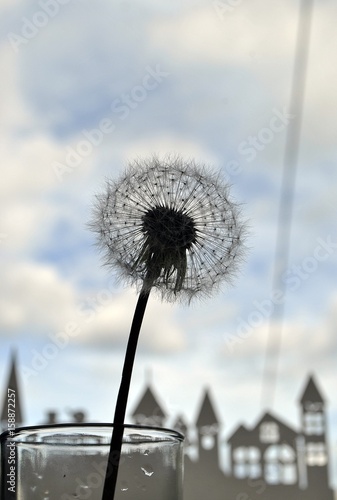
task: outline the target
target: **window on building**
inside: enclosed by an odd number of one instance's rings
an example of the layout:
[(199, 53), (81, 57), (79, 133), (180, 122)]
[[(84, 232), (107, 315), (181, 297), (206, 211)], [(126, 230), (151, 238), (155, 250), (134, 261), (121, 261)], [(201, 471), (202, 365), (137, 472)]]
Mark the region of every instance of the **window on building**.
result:
[(268, 447), (264, 454), (265, 464), (265, 479), (268, 484), (294, 484), (297, 480), (296, 457), (295, 451), (288, 445), (284, 444), (282, 445), (273, 445)]
[(310, 441), (307, 445), (307, 465), (310, 466), (323, 466), (327, 464), (327, 453), (326, 448), (324, 443), (310, 443)]
[(304, 414), (304, 432), (308, 435), (319, 435), (324, 433), (324, 417), (322, 412), (320, 411), (311, 411)]
[(233, 451), (234, 469), (234, 475), (239, 478), (256, 478), (261, 476), (260, 453), (259, 449), (255, 447), (238, 447)]
[(209, 435), (203, 435), (201, 438), (201, 445), (203, 449), (208, 450), (212, 449), (213, 448), (215, 444), (215, 440), (213, 435), (211, 434), (207, 434)]
[(216, 443), (216, 436), (218, 432), (218, 425), (214, 424), (215, 425), (206, 426), (202, 426), (200, 429), (200, 441), (202, 448), (206, 450), (210, 450), (213, 449)]
[(274, 422), (265, 422), (261, 424), (260, 429), (260, 441), (263, 443), (275, 443), (279, 441), (279, 429), (278, 425)]
[(316, 402), (315, 403), (311, 402), (308, 401), (304, 403), (304, 407), (305, 411), (312, 412), (323, 412), (324, 405), (322, 404), (324, 403)]

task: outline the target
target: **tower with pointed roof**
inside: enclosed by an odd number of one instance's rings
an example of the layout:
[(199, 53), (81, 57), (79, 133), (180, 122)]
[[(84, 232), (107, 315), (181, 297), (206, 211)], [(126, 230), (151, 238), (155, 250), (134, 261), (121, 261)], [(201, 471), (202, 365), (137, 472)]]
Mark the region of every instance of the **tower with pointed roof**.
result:
[(172, 426), (173, 429), (179, 432), (184, 435), (185, 438), (184, 443), (185, 449), (187, 445), (188, 447), (189, 441), (188, 430), (188, 426), (185, 421), (184, 417), (182, 415), (178, 415), (175, 420)]
[(219, 421), (215, 411), (214, 406), (211, 400), (209, 390), (205, 389), (200, 409), (196, 421), (196, 426), (198, 435), (199, 453), (199, 464), (207, 463), (207, 467), (219, 468)]
[(318, 388), (313, 376), (310, 376), (300, 399), (301, 411), (301, 421), (304, 440), (304, 444), (306, 467), (306, 479), (308, 490), (312, 489), (318, 486), (324, 489), (324, 485), (328, 485), (328, 451), (326, 431), (326, 425), (325, 402)]
[(1, 412), (1, 430), (7, 430), (8, 426), (8, 421), (9, 409), (11, 415), (14, 410), (15, 418), (15, 427), (22, 425), (23, 421), (23, 417), (21, 403), (21, 394), (19, 388), (18, 378), (17, 371), (17, 360), (15, 351), (13, 349), (12, 353), (7, 385), (5, 387), (5, 392), (3, 398), (3, 402)]
[(144, 425), (151, 425), (161, 427), (163, 427), (166, 419), (166, 414), (163, 409), (161, 404), (158, 401), (151, 387), (148, 385), (145, 390), (136, 407), (132, 414), (132, 418), (135, 424)]

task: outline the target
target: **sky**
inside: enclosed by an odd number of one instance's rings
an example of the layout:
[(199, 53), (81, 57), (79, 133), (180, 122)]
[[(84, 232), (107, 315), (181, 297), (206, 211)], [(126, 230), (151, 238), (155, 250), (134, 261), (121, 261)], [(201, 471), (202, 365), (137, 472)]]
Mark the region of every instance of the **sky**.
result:
[[(129, 402), (130, 413), (147, 383), (151, 384), (171, 418), (181, 413), (189, 424), (194, 421), (205, 387), (209, 387), (226, 437), (241, 422), (252, 426), (267, 408), (298, 430), (300, 423), (298, 400), (309, 374), (314, 373), (326, 400), (333, 469), (337, 469), (336, 331), (337, 307), (336, 264), (337, 246), (336, 221), (336, 98), (337, 68), (335, 61), (337, 4), (332, 0), (315, 0), (314, 5), (304, 99), (303, 120), (296, 176), (288, 262), (282, 273), (284, 314), (283, 329), (275, 312), (278, 294), (273, 279), (284, 151), (288, 127), (296, 118), (289, 108), (299, 10), (299, 1), (225, 0), (111, 2), (107, 0), (0, 0), (0, 56), (1, 60), (0, 143), (1, 154), (0, 241), (2, 268), (0, 303), (0, 396), (3, 400), (11, 350), (17, 349), (26, 424), (44, 423), (47, 410), (56, 410), (63, 421), (74, 411), (85, 409), (89, 421), (111, 421), (129, 328), (137, 298), (136, 291), (117, 282), (113, 273), (104, 268), (88, 226), (95, 196), (108, 178), (116, 178), (133, 159), (174, 153), (221, 171), (249, 222), (248, 253), (236, 282), (211, 298), (187, 305), (165, 303), (151, 296), (140, 339)], [(266, 358), (270, 367), (277, 366), (276, 377), (265, 376)], [(267, 356), (268, 331), (271, 341)]]

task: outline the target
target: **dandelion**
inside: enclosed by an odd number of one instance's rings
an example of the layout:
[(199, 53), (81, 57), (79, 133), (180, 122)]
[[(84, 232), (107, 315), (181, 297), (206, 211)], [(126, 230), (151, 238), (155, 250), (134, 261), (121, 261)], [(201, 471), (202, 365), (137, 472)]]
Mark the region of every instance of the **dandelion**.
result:
[(194, 297), (209, 296), (224, 282), (230, 283), (237, 270), (244, 248), (245, 225), (241, 219), (239, 206), (231, 200), (227, 184), (223, 183), (219, 176), (192, 161), (186, 162), (179, 157), (168, 157), (161, 161), (155, 156), (147, 160), (135, 161), (117, 181), (108, 181), (104, 192), (98, 196), (90, 226), (98, 235), (98, 244), (105, 257), (105, 263), (117, 272), (121, 278), (138, 287), (140, 292), (131, 327), (114, 417), (114, 425), (102, 500), (108, 500), (113, 498), (116, 485), (119, 463), (118, 457), (121, 449), (126, 408), (139, 334), (150, 292), (155, 289), (166, 300), (182, 299), (190, 302)]
[(99, 196), (92, 225), (99, 236), (99, 244), (105, 255), (105, 263), (119, 273), (120, 277), (144, 290), (156, 289), (164, 299), (171, 300), (181, 299), (189, 301), (194, 297), (210, 295), (224, 281), (230, 283), (237, 270), (242, 255), (245, 226), (240, 219), (239, 206), (230, 199), (228, 186), (221, 181), (218, 175), (208, 172), (205, 167), (199, 167), (193, 162), (184, 162), (180, 157), (168, 158), (162, 161), (154, 157), (144, 161), (135, 161), (119, 180), (107, 182), (106, 191)]

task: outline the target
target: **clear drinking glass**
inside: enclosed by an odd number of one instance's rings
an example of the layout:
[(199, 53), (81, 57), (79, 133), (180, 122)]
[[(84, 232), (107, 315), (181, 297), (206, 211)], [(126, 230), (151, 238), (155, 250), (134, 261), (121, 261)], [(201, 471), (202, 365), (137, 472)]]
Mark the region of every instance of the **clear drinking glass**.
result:
[[(8, 431), (1, 435), (1, 500), (101, 500), (103, 485), (113, 426), (105, 424), (61, 424), (17, 429), (12, 436)], [(152, 427), (125, 425), (115, 500), (182, 500), (183, 462), (183, 436), (173, 430)]]

